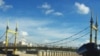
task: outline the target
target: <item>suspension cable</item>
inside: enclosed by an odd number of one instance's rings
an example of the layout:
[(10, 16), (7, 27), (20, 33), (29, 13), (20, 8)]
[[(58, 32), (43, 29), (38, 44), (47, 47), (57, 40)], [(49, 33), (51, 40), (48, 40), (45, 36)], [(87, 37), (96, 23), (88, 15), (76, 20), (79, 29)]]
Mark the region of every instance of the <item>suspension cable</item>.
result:
[(87, 27), (77, 33), (72, 35), (73, 36), (70, 36), (66, 38), (56, 41), (49, 43), (45, 43), (48, 44), (52, 44), (60, 42), (71, 38), (75, 36), (88, 29), (90, 27)]
[(8, 40), (9, 41), (13, 39), (11, 38), (15, 35), (12, 35)]
[(73, 41), (68, 41), (67, 43), (75, 41), (81, 38), (82, 38), (90, 33), (90, 32), (87, 33), (77, 38), (72, 40)]
[(4, 36), (6, 32), (4, 32), (3, 35), (0, 36), (0, 38), (1, 40)]
[(57, 45), (65, 44), (68, 43), (73, 42), (79, 39), (84, 37), (85, 36), (89, 34), (89, 32), (79, 37), (69, 41), (62, 43), (58, 43)]

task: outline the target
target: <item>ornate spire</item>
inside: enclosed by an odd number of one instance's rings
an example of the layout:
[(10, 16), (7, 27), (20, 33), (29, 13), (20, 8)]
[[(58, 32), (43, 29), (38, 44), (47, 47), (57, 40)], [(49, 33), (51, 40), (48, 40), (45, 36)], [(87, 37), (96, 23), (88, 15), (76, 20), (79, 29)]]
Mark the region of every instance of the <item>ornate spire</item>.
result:
[(97, 29), (95, 31), (95, 42), (97, 45), (97, 37), (98, 25), (97, 19), (98, 19), (96, 15), (96, 21), (95, 26)]
[(91, 18), (90, 23), (93, 23), (93, 13), (91, 11)]
[(7, 20), (7, 25), (6, 29), (9, 29), (9, 20)]
[(91, 15), (90, 24), (90, 43), (92, 43), (92, 32), (93, 20), (92, 12), (91, 11)]
[(95, 25), (97, 29), (98, 27), (98, 17), (96, 15), (96, 22)]
[(16, 31), (18, 31), (18, 23), (16, 21)]

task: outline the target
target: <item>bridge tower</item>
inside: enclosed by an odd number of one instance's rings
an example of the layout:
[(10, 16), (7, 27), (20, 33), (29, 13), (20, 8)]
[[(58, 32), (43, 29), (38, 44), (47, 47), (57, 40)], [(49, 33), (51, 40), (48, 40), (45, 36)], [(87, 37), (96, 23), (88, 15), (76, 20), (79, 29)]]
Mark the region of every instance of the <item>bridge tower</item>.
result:
[(90, 43), (92, 43), (92, 31), (93, 21), (93, 17), (91, 12), (91, 14), (90, 25)]
[[(9, 24), (9, 20), (7, 23), (6, 30), (6, 34), (5, 43), (5, 47), (8, 47), (8, 36)], [(5, 53), (7, 53), (7, 50), (9, 49), (5, 48)]]
[(97, 20), (98, 22), (97, 18), (98, 19), (96, 15), (96, 21), (94, 26), (93, 16), (91, 12), (90, 26), (90, 43), (92, 43), (93, 31), (94, 29), (95, 31), (95, 36), (94, 41), (96, 45), (97, 43), (97, 37), (98, 27), (98, 23)]
[(5, 47), (5, 53), (7, 53), (8, 49), (7, 50), (9, 40), (8, 42), (8, 33), (13, 33), (15, 36), (14, 43), (14, 47), (16, 48), (13, 49), (13, 53), (14, 55), (17, 49), (16, 47), (17, 43), (17, 39), (18, 31), (18, 26), (16, 22), (16, 26), (15, 30), (13, 30), (9, 29), (9, 21), (8, 21), (6, 29), (6, 36), (5, 41), (5, 45), (6, 49)]
[[(16, 22), (15, 34), (14, 46), (15, 47), (16, 47), (17, 43), (17, 39), (18, 31), (18, 24)], [(16, 49), (18, 48), (14, 48), (13, 54), (16, 54), (14, 53), (18, 50)]]
[(97, 36), (98, 28), (98, 24), (97, 19), (98, 19), (96, 15), (96, 19), (95, 28), (96, 26), (95, 33), (95, 44), (97, 44)]

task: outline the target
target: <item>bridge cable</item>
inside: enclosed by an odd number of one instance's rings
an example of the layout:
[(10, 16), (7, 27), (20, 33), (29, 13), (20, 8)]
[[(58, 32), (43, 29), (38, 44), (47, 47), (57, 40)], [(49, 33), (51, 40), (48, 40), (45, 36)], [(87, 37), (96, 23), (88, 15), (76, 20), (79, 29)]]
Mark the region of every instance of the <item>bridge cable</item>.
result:
[(1, 40), (4, 36), (6, 32), (4, 32), (3, 35), (0, 36), (0, 38)]
[[(72, 42), (84, 37), (85, 36), (89, 34), (89, 32), (85, 34), (80, 37), (77, 38), (72, 40)], [(70, 42), (71, 42), (71, 41), (70, 40)], [(68, 43), (68, 42), (67, 41), (67, 43)]]
[(11, 38), (15, 36), (14, 35), (10, 36), (11, 37), (7, 40), (9, 41), (13, 39)]
[(82, 38), (90, 33), (90, 32), (87, 33), (79, 37), (72, 40), (68, 41), (64, 43), (58, 43), (60, 44), (64, 44), (68, 43), (73, 42), (81, 38)]
[(87, 27), (77, 33), (72, 35), (73, 36), (70, 36), (66, 38), (53, 42), (49, 43), (45, 43), (48, 44), (52, 44), (60, 42), (64, 40), (70, 39), (71, 38), (75, 36), (88, 29), (90, 27)]
[[(69, 41), (61, 43), (55, 44), (55, 46), (61, 45), (64, 44), (65, 44), (76, 41), (77, 40), (84, 37), (85, 36), (89, 34), (89, 32), (79, 37)], [(48, 46), (54, 46), (54, 45), (47, 45)]]

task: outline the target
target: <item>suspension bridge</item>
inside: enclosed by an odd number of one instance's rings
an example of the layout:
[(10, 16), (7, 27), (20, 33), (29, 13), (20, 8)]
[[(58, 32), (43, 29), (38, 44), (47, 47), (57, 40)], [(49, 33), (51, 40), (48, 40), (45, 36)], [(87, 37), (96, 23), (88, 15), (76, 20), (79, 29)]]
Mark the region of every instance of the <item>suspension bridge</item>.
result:
[[(6, 54), (10, 53), (7, 51), (12, 50), (11, 54), (13, 54), (13, 56), (15, 55), (16, 56), (16, 51), (21, 50), (33, 50), (33, 49), (37, 51), (38, 52), (34, 52), (38, 55), (36, 56), (81, 56), (76, 53), (77, 49), (77, 48), (64, 47), (62, 46), (60, 47), (56, 45), (63, 45), (61, 44), (67, 45), (67, 43), (70, 43), (76, 41), (89, 35), (90, 35), (89, 39), (90, 41), (88, 42), (93, 43), (93, 33), (95, 33), (94, 36), (95, 34), (94, 43), (97, 44), (97, 36), (98, 32), (100, 32), (98, 29), (98, 24), (97, 20), (98, 21), (96, 17), (96, 21), (95, 24), (94, 24), (92, 15), (91, 14), (90, 24), (91, 25), (74, 34), (73, 35), (63, 39), (48, 43), (44, 44), (42, 44), (38, 43), (38, 45), (36, 42), (37, 46), (32, 45), (34, 46), (20, 46), (17, 44), (18, 32), (18, 27), (16, 23), (16, 27), (15, 30), (11, 30), (9, 27), (9, 23), (7, 24), (5, 33), (0, 37), (0, 39), (4, 38), (2, 37), (5, 36), (5, 41), (4, 45), (2, 45), (0, 44), (1, 45), (0, 48), (0, 53), (3, 54), (1, 53)], [(9, 45), (9, 36), (8, 38), (9, 33), (10, 33), (14, 34), (15, 38), (14, 36), (14, 43), (11, 45)], [(82, 35), (76, 38), (73, 37), (77, 35), (78, 35), (83, 32), (85, 31), (86, 32)], [(87, 30), (90, 29), (90, 31)]]

